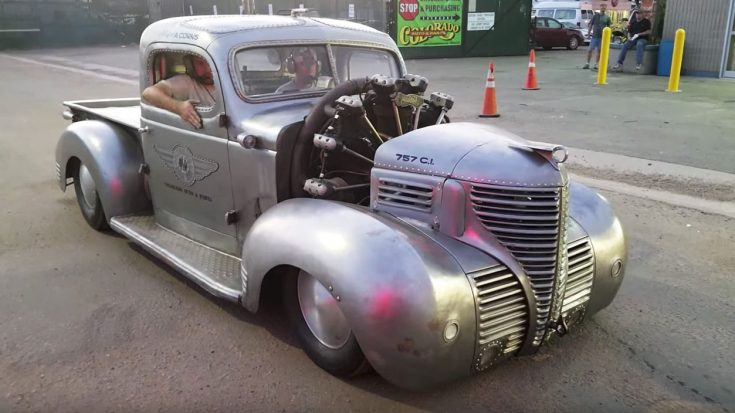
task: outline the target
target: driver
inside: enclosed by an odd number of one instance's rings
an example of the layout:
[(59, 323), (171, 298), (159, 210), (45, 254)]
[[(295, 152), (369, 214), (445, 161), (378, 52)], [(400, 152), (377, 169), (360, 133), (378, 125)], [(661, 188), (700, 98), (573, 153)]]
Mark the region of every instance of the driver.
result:
[(294, 79), (280, 86), (275, 93), (284, 93), (310, 89), (316, 87), (318, 60), (316, 52), (312, 48), (306, 47), (299, 47), (292, 50), (290, 55), (287, 59), (287, 67), (295, 74)]
[(188, 55), (184, 57), (187, 73), (176, 75), (146, 88), (142, 94), (143, 99), (154, 106), (170, 111), (179, 115), (182, 120), (196, 129), (202, 128), (200, 115), (196, 110), (195, 105), (206, 107), (214, 106), (215, 102), (214, 95), (215, 91), (212, 71), (207, 61), (198, 56)]

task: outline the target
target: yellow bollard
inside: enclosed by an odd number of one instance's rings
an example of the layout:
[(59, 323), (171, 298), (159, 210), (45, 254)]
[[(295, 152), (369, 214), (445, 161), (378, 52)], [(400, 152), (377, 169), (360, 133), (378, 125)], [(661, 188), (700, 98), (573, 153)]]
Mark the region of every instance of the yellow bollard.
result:
[(680, 74), (683, 56), (683, 51), (685, 39), (685, 30), (680, 28), (676, 31), (674, 45), (672, 61), (670, 72), (670, 76), (668, 84), (667, 92), (682, 92), (679, 89)]
[(608, 69), (609, 51), (611, 39), (611, 29), (608, 27), (604, 27), (602, 35), (602, 41), (600, 53), (599, 68), (597, 80), (596, 85), (606, 85), (607, 71)]

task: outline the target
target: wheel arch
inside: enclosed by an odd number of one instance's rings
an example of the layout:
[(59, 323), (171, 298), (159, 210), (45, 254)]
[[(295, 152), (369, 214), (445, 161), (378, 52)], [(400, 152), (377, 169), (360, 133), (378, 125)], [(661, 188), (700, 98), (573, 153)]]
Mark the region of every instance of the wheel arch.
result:
[[(473, 358), (476, 328), (474, 295), (466, 275), (451, 255), (423, 234), (398, 220), (347, 204), (309, 199), (292, 199), (278, 204), (258, 219), (248, 235), (243, 248), (244, 305), (251, 311), (257, 311), (263, 282), (292, 267), (306, 271), (326, 287), (331, 288), (365, 355), (377, 372), (390, 381), (404, 387), (422, 387), (469, 374)], [(461, 332), (457, 338), (448, 342), (443, 337), (444, 325), (450, 321), (459, 321)]]
[(135, 136), (122, 127), (98, 120), (87, 120), (72, 123), (62, 134), (56, 146), (57, 181), (63, 192), (68, 185), (68, 179), (73, 176), (73, 170), (81, 164), (86, 165), (94, 179), (103, 209), (108, 220), (114, 216), (140, 212), (151, 208), (151, 203), (146, 195), (143, 176), (137, 170), (144, 161), (142, 150)]

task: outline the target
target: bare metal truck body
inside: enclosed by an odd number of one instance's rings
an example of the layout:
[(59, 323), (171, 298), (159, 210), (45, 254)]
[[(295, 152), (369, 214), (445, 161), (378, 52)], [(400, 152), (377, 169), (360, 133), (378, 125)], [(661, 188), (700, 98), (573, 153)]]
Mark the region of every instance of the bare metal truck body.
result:
[[(335, 375), (350, 376), (371, 367), (392, 383), (406, 388), (422, 388), (478, 372), (512, 356), (533, 354), (554, 334), (562, 335), (571, 327), (610, 304), (622, 282), (627, 250), (622, 227), (605, 199), (584, 186), (569, 182), (563, 164), (567, 152), (561, 147), (528, 141), (492, 126), (450, 122), (446, 114), (452, 103), (450, 95), (435, 93), (425, 97), (426, 79), (408, 74), (397, 47), (387, 35), (363, 26), (336, 20), (272, 16), (205, 16), (163, 20), (152, 25), (142, 35), (140, 47), (140, 91), (175, 72), (177, 56), (196, 55), (206, 60), (214, 74), (215, 105), (199, 109), (203, 128), (193, 130), (175, 114), (135, 99), (65, 102), (71, 125), (63, 132), (56, 149), (57, 178), (62, 190), (73, 184), (83, 216), (95, 229), (110, 227), (151, 252), (211, 293), (257, 312), (266, 280), (281, 289), (292, 325), (308, 355), (321, 367)], [(322, 87), (288, 95), (268, 89), (291, 77), (288, 58), (295, 46), (316, 49)], [(391, 73), (372, 76), (375, 66)]]

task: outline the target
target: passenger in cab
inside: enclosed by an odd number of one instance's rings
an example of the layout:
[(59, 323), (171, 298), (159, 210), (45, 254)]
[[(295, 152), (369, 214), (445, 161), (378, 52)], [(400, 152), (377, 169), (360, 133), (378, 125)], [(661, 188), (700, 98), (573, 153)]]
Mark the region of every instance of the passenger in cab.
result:
[(155, 106), (178, 114), (183, 121), (198, 129), (202, 127), (200, 115), (196, 110), (195, 106), (209, 107), (214, 106), (216, 100), (214, 99), (215, 90), (212, 70), (206, 60), (198, 56), (188, 55), (184, 57), (187, 73), (173, 76), (148, 87), (143, 91), (142, 96), (145, 101)]

